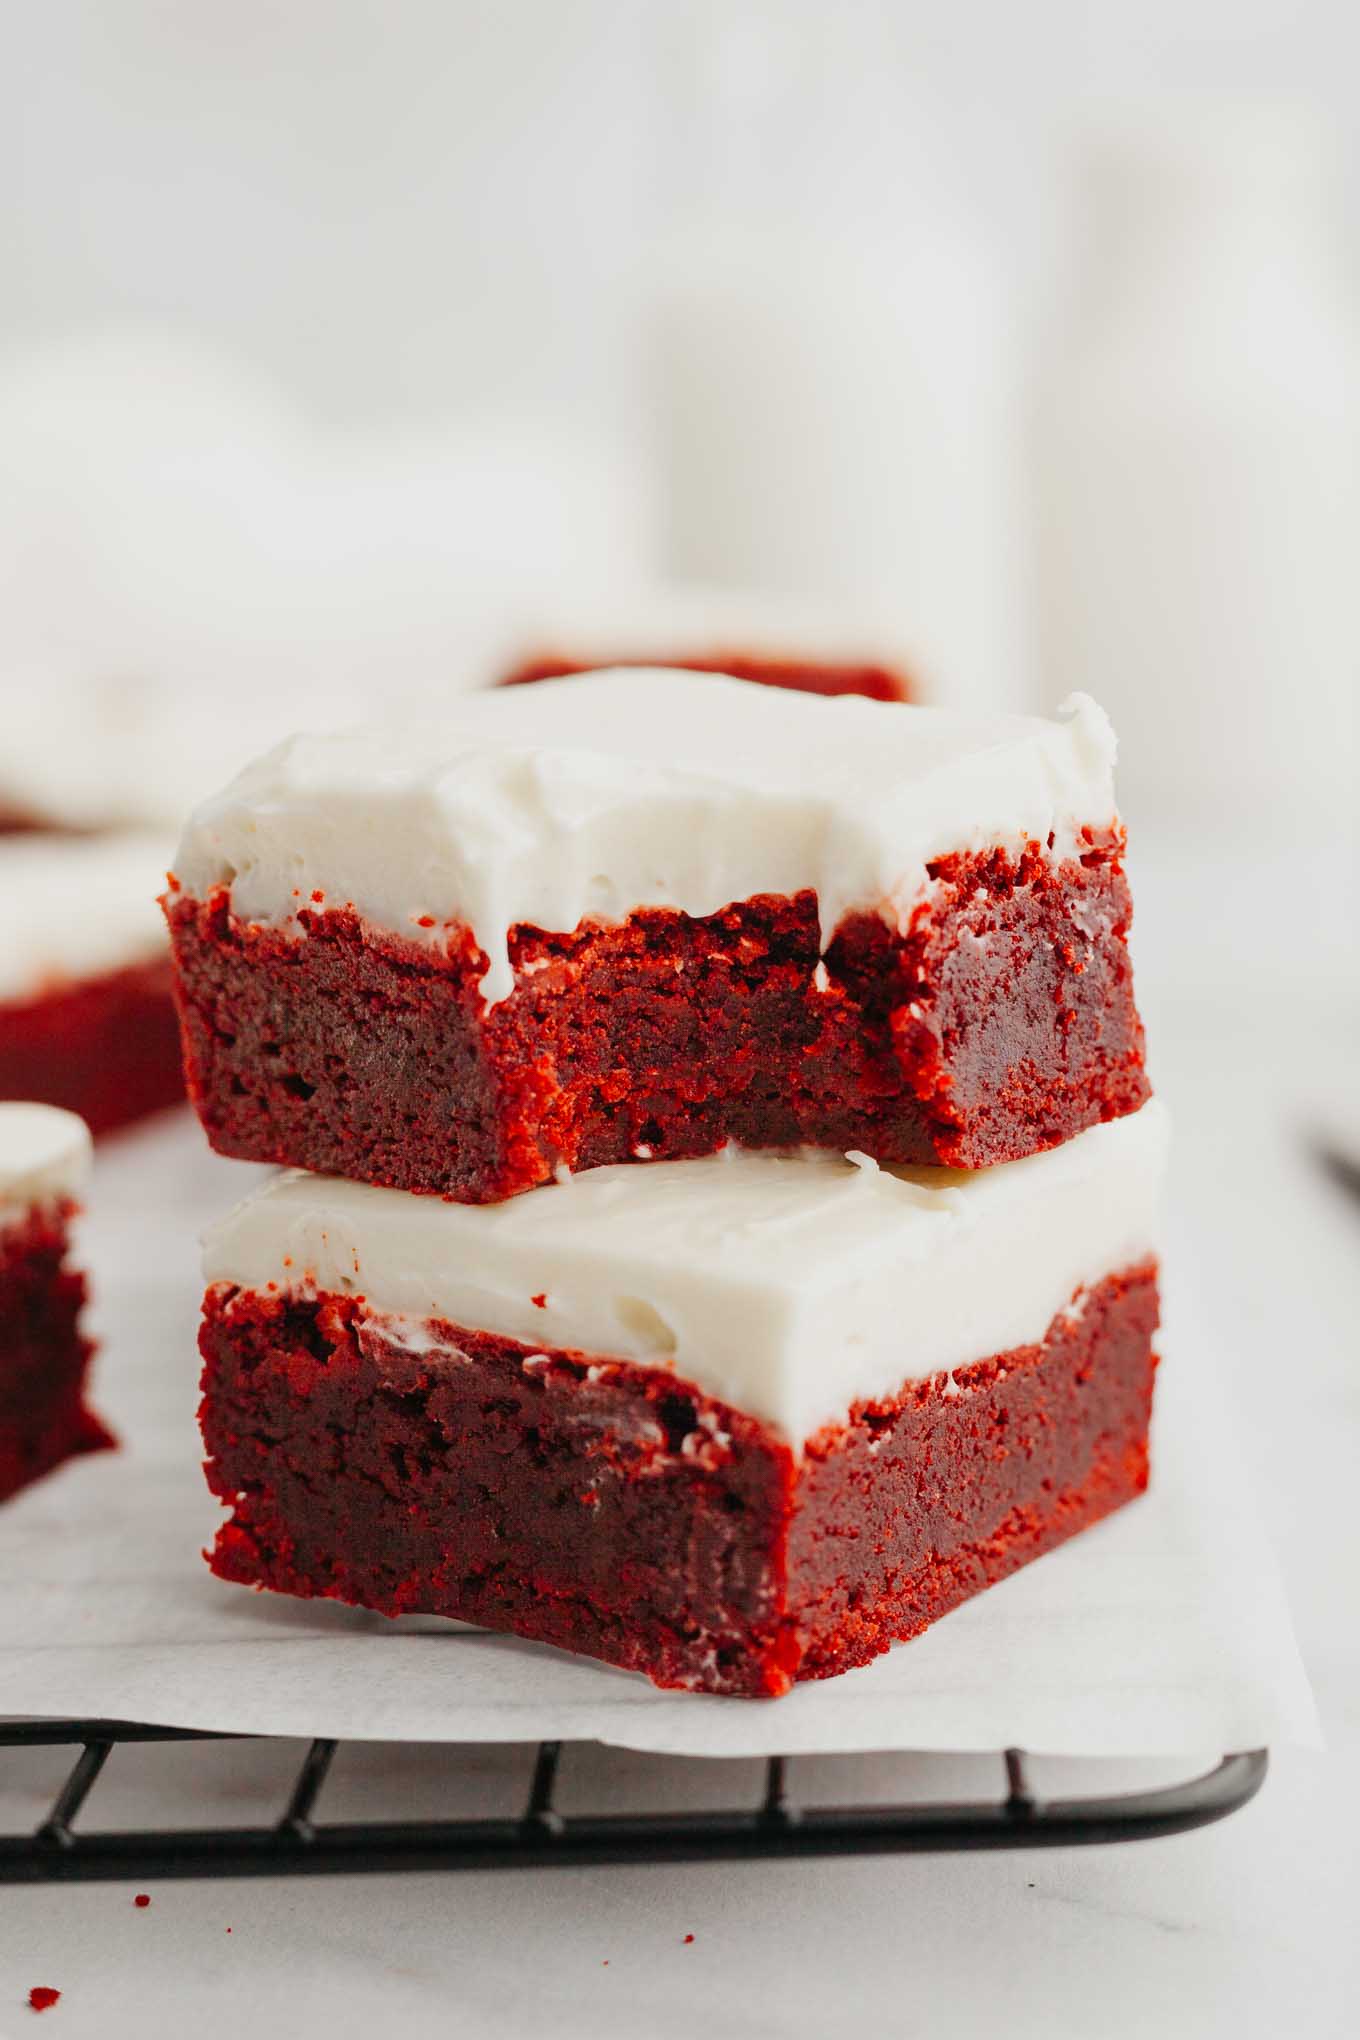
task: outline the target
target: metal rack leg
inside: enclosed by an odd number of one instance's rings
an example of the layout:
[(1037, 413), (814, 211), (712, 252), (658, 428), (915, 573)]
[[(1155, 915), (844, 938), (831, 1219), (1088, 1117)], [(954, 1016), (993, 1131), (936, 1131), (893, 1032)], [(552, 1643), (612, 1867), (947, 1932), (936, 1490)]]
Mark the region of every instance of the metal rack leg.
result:
[(113, 1746), (111, 1740), (88, 1741), (45, 1820), (37, 1830), (37, 1839), (42, 1844), (59, 1848), (70, 1848), (74, 1841), (72, 1825), (107, 1760)]
[(1007, 1812), (1014, 1820), (1030, 1819), (1036, 1811), (1036, 1801), (1028, 1781), (1024, 1751), (1014, 1746), (1004, 1750), (1004, 1757), (1008, 1787)]
[(523, 1826), (549, 1836), (559, 1836), (565, 1831), (563, 1816), (552, 1808), (552, 1800), (561, 1753), (561, 1743), (556, 1741), (544, 1741), (539, 1747), (528, 1801), (523, 1819)]
[(325, 1781), (338, 1746), (335, 1740), (318, 1738), (313, 1741), (300, 1769), (286, 1810), (279, 1824), (280, 1830), (305, 1843), (315, 1840), (315, 1830), (310, 1817), (318, 1795)]

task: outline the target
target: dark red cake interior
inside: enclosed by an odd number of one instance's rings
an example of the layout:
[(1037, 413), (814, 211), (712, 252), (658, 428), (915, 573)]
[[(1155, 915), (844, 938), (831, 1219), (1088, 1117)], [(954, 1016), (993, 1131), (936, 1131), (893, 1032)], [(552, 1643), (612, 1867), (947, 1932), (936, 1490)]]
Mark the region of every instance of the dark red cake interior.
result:
[(820, 1432), (799, 1458), (775, 1432), (663, 1372), (561, 1351), (538, 1353), (513, 1340), (450, 1324), (431, 1328), (451, 1352), (409, 1351), (353, 1297), (288, 1298), (215, 1286), (204, 1303), (202, 1420), (211, 1486), (232, 1509), (210, 1559), (220, 1577), (304, 1596), (326, 1596), (394, 1615), (419, 1611), (451, 1616), (587, 1653), (670, 1685), (743, 1695), (771, 1694), (863, 1664), (1144, 1489), (1157, 1315), (1155, 1266), (1149, 1262), (1100, 1282), (1050, 1325), (1045, 1340), (918, 1382)]
[(0, 1501), (74, 1455), (113, 1445), (112, 1436), (84, 1402), (84, 1388), (92, 1347), (78, 1326), (86, 1289), (82, 1275), (66, 1266), (68, 1206), (37, 1207), (15, 1220), (0, 1224)]
[(865, 1151), (884, 1163), (986, 1166), (1055, 1145), (1097, 1122), (1135, 1110), (1149, 1094), (1126, 939), (1131, 907), (1117, 840), (1092, 838), (1082, 856), (1055, 863), (1037, 844), (1016, 862), (1001, 852), (943, 858), (904, 936), (869, 913), (845, 919), (821, 960), (816, 894), (758, 897), (701, 919), (661, 908), (562, 934), (521, 926), (510, 931), (510, 958), (520, 977), (508, 998), (487, 1009), (479, 987), (486, 960), (466, 931), (454, 931), (447, 954), (365, 927), (350, 910), (303, 912), (301, 938), (234, 920), (224, 889), (204, 901), (168, 895), (190, 1093), (219, 1152), (476, 1202), (497, 1200), (550, 1179), (555, 1169), (714, 1152), (731, 1139), (753, 1148), (805, 1144)]

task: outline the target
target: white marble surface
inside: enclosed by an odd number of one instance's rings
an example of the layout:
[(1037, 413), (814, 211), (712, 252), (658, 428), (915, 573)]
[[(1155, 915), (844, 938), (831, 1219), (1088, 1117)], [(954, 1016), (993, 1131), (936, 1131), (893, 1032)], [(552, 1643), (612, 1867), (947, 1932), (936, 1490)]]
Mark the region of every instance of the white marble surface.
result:
[[(1010, 1855), (294, 1882), (149, 1884), (151, 1907), (133, 1909), (134, 1885), (0, 1890), (0, 2040), (28, 2031), (27, 1990), (37, 1983), (61, 1988), (50, 2031), (90, 2040), (200, 2036), (490, 2035), (825, 2036), (848, 2030), (941, 2036), (1299, 2036), (1322, 2040), (1354, 2032), (1360, 1995), (1353, 1906), (1360, 1870), (1360, 1687), (1355, 1588), (1360, 1551), (1353, 1478), (1360, 1439), (1360, 1208), (1328, 1183), (1305, 1144), (1311, 1115), (1333, 1116), (1330, 1072), (1353, 1067), (1356, 1005), (1341, 970), (1345, 919), (1297, 872), (1264, 900), (1229, 869), (1206, 917), (1206, 879), (1170, 857), (1140, 873), (1140, 963), (1157, 1079), (1177, 1118), (1174, 1226), (1186, 1267), (1182, 1284), (1230, 1361), (1235, 1413), (1283, 1564), (1330, 1746), (1326, 1755), (1279, 1752), (1262, 1797), (1239, 1816), (1198, 1834), (1129, 1847)], [(335, 1781), (344, 1810), (372, 1809), (377, 1794), (414, 1809), (426, 1788), (409, 1752), (375, 1750)], [(0, 1817), (32, 1817), (60, 1769), (51, 1754), (0, 1765)], [(100, 1822), (114, 1826), (142, 1807), (138, 1753), (122, 1753), (101, 1784)], [(216, 1756), (214, 1803), (246, 1819), (265, 1811), (244, 1794), (237, 1759)], [(1305, 992), (1290, 983), (1288, 963), (1313, 930), (1334, 943)], [(483, 1760), (482, 1786), (517, 1788), (514, 1754)], [(182, 1754), (164, 1817), (191, 1820)], [(991, 1789), (966, 1767), (954, 1788)], [(287, 1751), (266, 1781), (278, 1799)]]

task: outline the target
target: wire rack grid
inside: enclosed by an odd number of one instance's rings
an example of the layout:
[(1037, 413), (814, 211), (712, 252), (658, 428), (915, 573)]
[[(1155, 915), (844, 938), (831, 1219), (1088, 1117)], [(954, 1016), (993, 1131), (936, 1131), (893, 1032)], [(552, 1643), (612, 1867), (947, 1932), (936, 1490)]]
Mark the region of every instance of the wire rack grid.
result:
[(517, 1814), (494, 1818), (327, 1821), (322, 1817), (325, 1788), (339, 1745), (323, 1737), (311, 1741), (276, 1818), (264, 1825), (84, 1831), (78, 1822), (115, 1747), (130, 1743), (237, 1743), (245, 1759), (269, 1739), (224, 1737), (129, 1723), (65, 1720), (0, 1723), (0, 1752), (42, 1745), (72, 1749), (73, 1763), (46, 1816), (30, 1831), (0, 1837), (0, 1882), (65, 1882), (136, 1877), (211, 1877), (767, 1859), (1105, 1844), (1173, 1835), (1209, 1824), (1240, 1809), (1258, 1792), (1268, 1767), (1265, 1750), (1229, 1754), (1201, 1774), (1137, 1791), (1044, 1798), (1034, 1790), (1025, 1751), (1003, 1752), (1005, 1791), (993, 1799), (826, 1805), (802, 1803), (792, 1788), (792, 1761), (776, 1756), (765, 1761), (762, 1790), (749, 1807), (723, 1805), (646, 1813), (563, 1812), (555, 1796), (564, 1744), (537, 1744), (528, 1795)]

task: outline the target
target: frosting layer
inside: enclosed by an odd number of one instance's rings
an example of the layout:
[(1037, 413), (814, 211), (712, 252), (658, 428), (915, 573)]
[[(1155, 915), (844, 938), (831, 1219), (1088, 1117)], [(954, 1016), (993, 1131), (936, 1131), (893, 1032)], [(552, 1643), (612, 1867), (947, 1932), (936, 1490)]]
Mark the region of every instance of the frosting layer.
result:
[(50, 988), (152, 959), (166, 950), (165, 925), (155, 902), (164, 884), (167, 844), (159, 834), (130, 834), (92, 837), (23, 835), (0, 839), (0, 1000), (15, 1002), (36, 998)]
[(84, 1122), (74, 1113), (42, 1104), (0, 1101), (0, 1221), (34, 1204), (75, 1195), (83, 1185), (90, 1170), (92, 1142)]
[(904, 1383), (1036, 1340), (1082, 1288), (1145, 1258), (1157, 1245), (1156, 1207), (1167, 1139), (1165, 1113), (1155, 1100), (1133, 1115), (1093, 1128), (1054, 1150), (988, 1170), (893, 1169), (817, 1151), (786, 1155), (731, 1150), (706, 1159), (601, 1168), (493, 1206), (458, 1205), (293, 1170), (263, 1186), (206, 1236), (204, 1268), (207, 1281), (363, 1296), (372, 1312), (401, 1319), (404, 1344), (438, 1344), (431, 1318), (524, 1341), (661, 1366), (800, 1443), (857, 1401), (890, 1395)]
[(1017, 716), (981, 719), (929, 707), (794, 694), (707, 675), (647, 669), (593, 673), (539, 688), (497, 690), (461, 701), (441, 720), (289, 739), (196, 810), (179, 848), (176, 875), (197, 898), (224, 884), (240, 919), (289, 928), (309, 906), (352, 907), (372, 925), (438, 947), (450, 922), (470, 926), (490, 962), (482, 990), (494, 1002), (512, 989), (506, 934), (518, 922), (567, 933), (588, 917), (617, 922), (641, 906), (671, 907), (699, 917), (761, 893), (817, 892), (824, 945), (846, 913), (866, 909), (904, 922), (926, 882), (926, 863), (951, 852), (1050, 841), (1057, 856), (1075, 848), (1082, 830), (1114, 823), (1113, 734), (1101, 709), (1076, 695), (1055, 720)]

